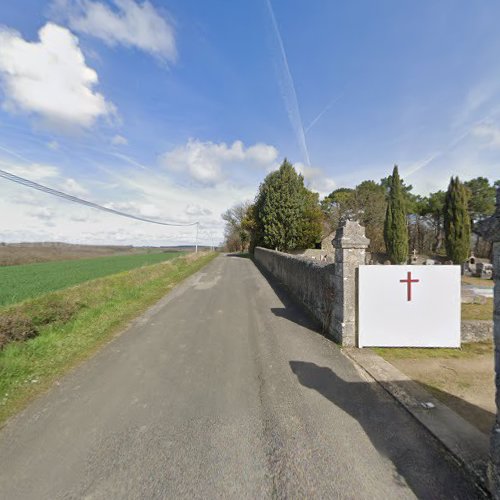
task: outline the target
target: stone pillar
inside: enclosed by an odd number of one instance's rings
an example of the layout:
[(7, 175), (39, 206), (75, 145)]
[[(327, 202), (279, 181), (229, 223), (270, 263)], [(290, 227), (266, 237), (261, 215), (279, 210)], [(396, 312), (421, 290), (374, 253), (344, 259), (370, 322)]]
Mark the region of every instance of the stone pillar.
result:
[(359, 266), (365, 264), (365, 252), (370, 240), (365, 235), (365, 229), (357, 222), (348, 220), (338, 229), (332, 242), (335, 249), (334, 302), (332, 323), (330, 328), (332, 336), (343, 346), (357, 346), (357, 270)]
[(495, 280), (494, 297), (494, 315), (493, 313), (494, 327), (495, 363), (496, 405), (497, 410), (495, 423), (491, 433), (490, 442), (490, 485), (492, 494), (495, 499), (500, 499), (500, 186), (497, 190), (496, 207), (495, 215), (480, 224), (480, 234), (484, 237), (493, 242), (493, 279)]

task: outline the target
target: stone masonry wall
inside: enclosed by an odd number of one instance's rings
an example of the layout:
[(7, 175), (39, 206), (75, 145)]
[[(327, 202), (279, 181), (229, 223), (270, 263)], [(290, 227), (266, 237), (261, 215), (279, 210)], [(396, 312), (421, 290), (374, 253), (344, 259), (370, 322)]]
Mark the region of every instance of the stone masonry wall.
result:
[(365, 237), (364, 228), (354, 221), (347, 220), (337, 231), (332, 243), (334, 250), (334, 263), (313, 261), (303, 257), (287, 254), (258, 247), (255, 250), (255, 259), (269, 272), (281, 281), (289, 290), (310, 312), (321, 324), (325, 332), (342, 345), (351, 347), (357, 344), (356, 318), (357, 310), (356, 284), (359, 265), (365, 264), (365, 251), (370, 241)]
[(334, 301), (339, 292), (334, 289), (335, 264), (316, 261), (301, 256), (297, 256), (263, 248), (256, 246), (254, 256), (256, 261), (268, 272), (284, 285), (288, 290), (300, 303), (304, 305), (314, 318), (321, 324), (324, 331), (341, 343), (341, 339), (332, 329), (332, 318)]
[(490, 448), (491, 458), (490, 478), (492, 491), (494, 499), (500, 499), (500, 188), (497, 189), (497, 219), (499, 223), (496, 228), (496, 233), (493, 245), (493, 259), (495, 286), (494, 291), (494, 331), (495, 353), (495, 372), (496, 394), (496, 404), (497, 408), (496, 421), (491, 434)]
[(492, 341), (493, 339), (493, 321), (487, 320), (463, 320), (461, 323), (461, 343), (472, 343)]
[(479, 223), (479, 231), (483, 237), (493, 242), (493, 277), (495, 281), (494, 296), (494, 309), (493, 320), (494, 324), (495, 366), (496, 404), (497, 409), (495, 422), (490, 437), (490, 466), (489, 470), (490, 482), (490, 487), (493, 498), (500, 500), (500, 186), (498, 186), (496, 196), (496, 210), (493, 216)]

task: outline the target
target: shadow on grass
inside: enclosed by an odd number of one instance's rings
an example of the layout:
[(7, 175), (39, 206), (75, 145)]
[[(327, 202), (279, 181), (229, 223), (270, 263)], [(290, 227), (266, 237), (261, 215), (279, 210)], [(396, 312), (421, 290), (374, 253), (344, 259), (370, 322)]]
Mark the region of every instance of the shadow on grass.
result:
[(495, 415), (491, 412), (464, 400), (461, 398), (432, 386), (419, 382), (417, 382), (442, 402), (470, 423), (476, 427), (482, 432), (489, 435), (495, 420)]

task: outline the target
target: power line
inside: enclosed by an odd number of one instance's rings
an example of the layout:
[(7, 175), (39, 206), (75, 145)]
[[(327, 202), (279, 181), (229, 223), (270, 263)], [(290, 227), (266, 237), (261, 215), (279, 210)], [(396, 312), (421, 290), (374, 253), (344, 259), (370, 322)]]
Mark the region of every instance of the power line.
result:
[(63, 199), (103, 211), (117, 215), (137, 220), (144, 222), (167, 226), (187, 227), (196, 225), (198, 228), (199, 222), (187, 223), (173, 223), (144, 218), (123, 212), (94, 203), (42, 185), (0, 169), (0, 176), (11, 181)]

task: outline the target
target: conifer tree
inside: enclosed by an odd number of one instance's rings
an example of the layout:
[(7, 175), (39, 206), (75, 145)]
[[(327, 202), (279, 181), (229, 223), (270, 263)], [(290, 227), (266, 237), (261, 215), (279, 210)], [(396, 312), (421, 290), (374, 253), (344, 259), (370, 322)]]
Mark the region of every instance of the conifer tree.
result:
[(445, 242), (446, 250), (448, 258), (455, 264), (462, 265), (469, 256), (470, 252), (471, 223), (468, 211), (468, 193), (466, 187), (460, 181), (458, 177), (452, 177), (449, 184), (445, 199), (444, 218)]
[(397, 166), (395, 166), (392, 175), (389, 180), (389, 184), (388, 201), (384, 226), (384, 238), (388, 256), (392, 263), (397, 264), (406, 263), (408, 256), (408, 235), (405, 200), (402, 185)]
[(256, 221), (257, 244), (270, 248), (284, 251), (312, 247), (321, 238), (321, 227), (322, 215), (319, 205), (318, 195), (305, 188), (303, 176), (297, 173), (292, 164), (285, 159), (279, 169), (269, 174), (261, 185), (257, 197), (254, 210)]

